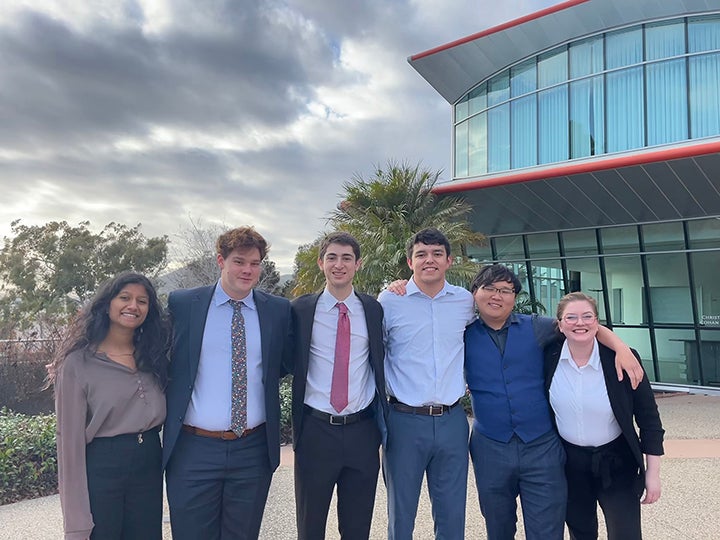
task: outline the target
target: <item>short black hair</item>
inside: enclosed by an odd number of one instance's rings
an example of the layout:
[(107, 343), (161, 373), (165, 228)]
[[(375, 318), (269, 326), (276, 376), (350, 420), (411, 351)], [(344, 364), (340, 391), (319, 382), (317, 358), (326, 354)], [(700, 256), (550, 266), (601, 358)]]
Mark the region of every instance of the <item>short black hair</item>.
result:
[(512, 283), (515, 294), (521, 293), (522, 287), (521, 283), (518, 277), (509, 267), (501, 264), (494, 264), (482, 267), (471, 283), (471, 292), (474, 294), (480, 287), (492, 284), (499, 281), (504, 281)]
[(319, 259), (323, 259), (329, 245), (333, 243), (352, 247), (356, 261), (360, 260), (361, 254), (360, 246), (357, 240), (349, 233), (342, 231), (338, 231), (326, 235), (322, 240), (319, 247)]
[(451, 253), (450, 243), (447, 238), (442, 232), (435, 228), (425, 228), (413, 235), (408, 241), (406, 247), (407, 258), (412, 259), (413, 250), (415, 245), (421, 243), (427, 245), (442, 245), (445, 249), (447, 258)]

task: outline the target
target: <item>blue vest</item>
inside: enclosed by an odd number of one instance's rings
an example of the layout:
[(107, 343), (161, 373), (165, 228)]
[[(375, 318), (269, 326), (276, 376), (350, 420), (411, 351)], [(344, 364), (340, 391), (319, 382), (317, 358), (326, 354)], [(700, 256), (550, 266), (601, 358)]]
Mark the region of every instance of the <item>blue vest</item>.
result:
[(502, 442), (508, 442), (514, 434), (527, 443), (550, 431), (552, 426), (549, 404), (544, 391), (543, 350), (539, 347), (534, 331), (531, 317), (526, 315), (515, 315), (515, 321), (509, 325), (505, 354), (501, 354), (481, 321), (476, 321), (465, 330), (465, 367), (466, 379), (470, 392), (475, 421), (474, 428), (487, 437)]

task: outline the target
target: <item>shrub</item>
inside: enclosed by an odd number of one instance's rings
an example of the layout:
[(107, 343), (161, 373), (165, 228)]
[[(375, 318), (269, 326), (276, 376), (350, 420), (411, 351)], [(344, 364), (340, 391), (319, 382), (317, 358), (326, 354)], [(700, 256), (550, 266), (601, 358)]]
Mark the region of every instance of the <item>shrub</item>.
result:
[(56, 424), (55, 415), (51, 414), (35, 416), (21, 415), (4, 408), (0, 412), (0, 505), (26, 499), (57, 493), (57, 457), (55, 440)]

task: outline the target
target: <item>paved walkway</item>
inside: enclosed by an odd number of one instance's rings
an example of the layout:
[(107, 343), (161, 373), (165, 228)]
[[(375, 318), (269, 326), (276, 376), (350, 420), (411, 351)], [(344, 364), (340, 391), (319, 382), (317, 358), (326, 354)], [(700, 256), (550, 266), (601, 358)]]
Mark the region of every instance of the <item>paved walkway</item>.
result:
[[(720, 540), (720, 396), (675, 395), (657, 397), (666, 435), (666, 455), (662, 461), (661, 472), (663, 495), (657, 503), (643, 507), (643, 537), (652, 540)], [(61, 540), (62, 519), (57, 495), (0, 507), (0, 540)], [(260, 538), (267, 540), (292, 540), (296, 539), (293, 493), (292, 450), (284, 447), (281, 466), (274, 476)], [(484, 523), (478, 507), (473, 477), (471, 471), (468, 494), (466, 537), (470, 539), (485, 539)], [(378, 540), (386, 538), (386, 491), (380, 480), (371, 537)], [(414, 539), (429, 540), (433, 538), (430, 505), (425, 490), (422, 494)], [(333, 507), (328, 525), (327, 540), (339, 539)], [(517, 538), (524, 539), (521, 521)], [(166, 540), (171, 538), (169, 526), (166, 522)]]

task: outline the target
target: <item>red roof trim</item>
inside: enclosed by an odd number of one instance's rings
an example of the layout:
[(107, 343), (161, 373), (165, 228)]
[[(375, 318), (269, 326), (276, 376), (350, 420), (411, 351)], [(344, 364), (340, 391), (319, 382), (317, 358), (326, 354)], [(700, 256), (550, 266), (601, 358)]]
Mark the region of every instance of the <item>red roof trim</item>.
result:
[(417, 54), (411, 56), (410, 61), (418, 60), (422, 58), (475, 40), (507, 29), (548, 15), (589, 1), (591, 0), (568, 0), (539, 11), (524, 16), (471, 35)]
[(519, 183), (593, 172), (651, 163), (698, 156), (714, 153), (720, 153), (720, 141), (711, 142), (620, 156), (616, 157), (575, 163), (566, 163), (550, 169), (533, 170), (508, 174), (498, 177), (468, 182), (455, 181), (444, 185), (433, 187), (432, 192), (438, 194), (445, 194), (514, 184)]

